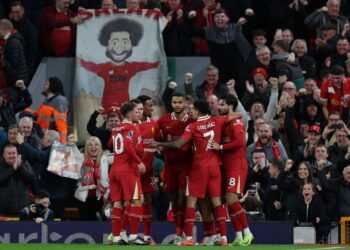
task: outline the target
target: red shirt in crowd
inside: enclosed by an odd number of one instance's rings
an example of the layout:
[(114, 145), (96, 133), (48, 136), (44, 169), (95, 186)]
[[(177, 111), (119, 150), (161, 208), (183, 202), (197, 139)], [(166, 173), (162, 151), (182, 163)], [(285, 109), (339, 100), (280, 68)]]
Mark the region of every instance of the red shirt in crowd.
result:
[(329, 79), (324, 82), (321, 88), (320, 98), (324, 101), (327, 101), (327, 106), (328, 112), (338, 111), (338, 112), (342, 113), (343, 101), (343, 96), (346, 95), (350, 94), (350, 79), (348, 78), (344, 78), (343, 85), (341, 89), (334, 87), (333, 82)]
[(49, 6), (44, 9), (42, 13), (41, 22), (41, 33), (42, 37), (41, 44), (46, 54), (51, 55), (60, 56), (64, 55), (69, 52), (74, 52), (74, 46), (75, 33), (76, 28), (70, 20), (70, 19), (77, 15), (69, 9), (67, 12), (58, 12), (55, 6)]

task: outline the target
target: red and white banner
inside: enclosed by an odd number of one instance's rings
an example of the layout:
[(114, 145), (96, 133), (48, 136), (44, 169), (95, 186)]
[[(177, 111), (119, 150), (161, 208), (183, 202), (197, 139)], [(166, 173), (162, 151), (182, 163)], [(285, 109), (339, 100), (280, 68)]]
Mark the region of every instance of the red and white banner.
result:
[(167, 69), (165, 52), (163, 48), (162, 33), (167, 21), (165, 17), (158, 11), (152, 10), (115, 10), (82, 10), (78, 13), (85, 21), (78, 26), (77, 34), (76, 67), (75, 83), (73, 93), (74, 121), (79, 140), (86, 138), (86, 125), (91, 114), (97, 107), (102, 106), (107, 110), (112, 105), (119, 105), (142, 94), (149, 95), (154, 100), (156, 105), (160, 103), (161, 87), (167, 79)]

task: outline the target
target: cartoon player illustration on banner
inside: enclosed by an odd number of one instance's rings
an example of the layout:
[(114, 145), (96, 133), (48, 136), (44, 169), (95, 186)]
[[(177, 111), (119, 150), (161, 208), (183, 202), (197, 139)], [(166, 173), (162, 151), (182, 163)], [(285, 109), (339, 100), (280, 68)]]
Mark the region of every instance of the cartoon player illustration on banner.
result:
[(132, 55), (133, 47), (139, 46), (138, 45), (143, 36), (144, 30), (142, 25), (136, 21), (124, 18), (117, 18), (103, 25), (98, 38), (101, 45), (106, 47), (106, 56), (112, 61), (99, 64), (92, 62), (86, 61), (80, 58), (80, 65), (85, 69), (96, 74), (104, 80), (104, 87), (102, 99), (102, 106), (107, 109), (113, 104), (121, 105), (124, 102), (129, 101), (129, 83), (132, 77), (133, 77), (140, 72), (149, 70), (155, 68), (157, 68), (160, 62), (130, 62), (126, 60)]

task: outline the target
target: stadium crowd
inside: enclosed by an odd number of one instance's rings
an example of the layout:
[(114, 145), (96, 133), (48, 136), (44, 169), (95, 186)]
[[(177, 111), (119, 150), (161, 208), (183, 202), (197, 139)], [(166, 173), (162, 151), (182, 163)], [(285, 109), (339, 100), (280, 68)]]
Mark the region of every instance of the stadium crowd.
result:
[[(296, 225), (307, 222), (316, 226), (317, 242), (327, 242), (331, 226), (335, 226), (341, 217), (350, 215), (350, 134), (349, 125), (350, 83), (350, 1), (346, 0), (101, 0), (24, 0), (20, 1), (2, 0), (0, 4), (0, 91), (0, 144), (2, 154), (0, 168), (0, 216), (34, 220), (38, 223), (55, 218), (64, 218), (65, 209), (71, 205), (78, 207), (80, 220), (104, 220), (112, 217), (112, 233), (110, 239), (113, 243), (155, 244), (151, 236), (152, 220), (173, 220), (176, 225), (176, 241), (184, 245), (194, 244), (191, 237), (194, 219), (202, 220), (204, 228), (204, 244), (225, 244), (226, 219), (232, 220), (236, 234), (235, 245), (249, 245), (253, 239), (247, 221), (274, 221), (293, 220)], [(87, 124), (87, 130), (91, 136), (84, 144), (84, 160), (81, 179), (77, 181), (56, 175), (47, 170), (54, 142), (74, 143), (74, 137), (68, 137), (67, 115), (72, 106), (64, 95), (62, 81), (56, 77), (49, 77), (42, 92), (46, 99), (36, 111), (27, 109), (33, 101), (27, 87), (42, 57), (75, 57), (76, 26), (83, 21), (77, 14), (78, 8), (144, 8), (159, 9), (169, 21), (162, 35), (167, 56), (209, 56), (212, 65), (207, 68), (204, 82), (194, 88), (194, 78), (190, 70), (184, 76), (185, 93), (176, 92), (177, 82), (168, 82), (162, 96), (166, 112), (158, 121), (152, 119), (153, 103), (150, 97), (142, 95), (119, 107), (100, 107), (92, 114)], [(144, 226), (144, 239), (136, 238), (141, 220)], [(129, 187), (134, 180), (138, 185), (137, 195)], [(96, 127), (99, 115), (106, 119), (102, 126)], [(124, 236), (129, 223), (131, 228), (129, 239)], [(128, 167), (142, 174), (128, 173)], [(220, 237), (216, 237), (214, 218)], [(207, 140), (204, 148), (200, 138)], [(201, 134), (202, 125), (207, 129)], [(185, 196), (187, 185), (190, 193)], [(117, 165), (127, 169), (118, 170)]]

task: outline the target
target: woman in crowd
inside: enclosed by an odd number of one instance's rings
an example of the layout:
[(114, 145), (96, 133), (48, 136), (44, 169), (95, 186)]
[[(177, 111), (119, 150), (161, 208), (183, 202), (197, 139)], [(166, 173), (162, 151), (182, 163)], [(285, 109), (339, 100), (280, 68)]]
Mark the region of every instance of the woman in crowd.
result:
[(300, 225), (302, 223), (308, 222), (313, 224), (315, 228), (316, 232), (316, 243), (323, 243), (328, 242), (328, 235), (330, 231), (330, 225), (325, 205), (320, 197), (317, 195), (315, 186), (311, 183), (305, 183), (302, 188), (302, 192), (296, 201), (292, 212), (292, 216), (296, 225)]
[(314, 178), (313, 177), (312, 167), (311, 167), (310, 163), (306, 161), (302, 161), (298, 166), (295, 175), (291, 173), (289, 173), (292, 166), (293, 165), (288, 165), (288, 168), (286, 164), (286, 166), (285, 170), (288, 177), (285, 180), (283, 184), (283, 188), (286, 193), (287, 197), (287, 198), (286, 204), (284, 204), (287, 210), (287, 214), (290, 218), (291, 214), (290, 213), (294, 206), (295, 201), (299, 195), (299, 193), (301, 189), (305, 183), (313, 183), (320, 192), (322, 189), (319, 183), (318, 179)]
[(108, 151), (103, 152), (100, 140), (96, 137), (90, 137), (85, 144), (84, 163), (81, 170), (81, 179), (78, 181), (75, 193), (75, 198), (79, 199), (78, 204), (80, 219), (83, 220), (102, 220), (101, 212), (104, 200), (108, 199), (109, 192), (108, 169), (109, 171)]

